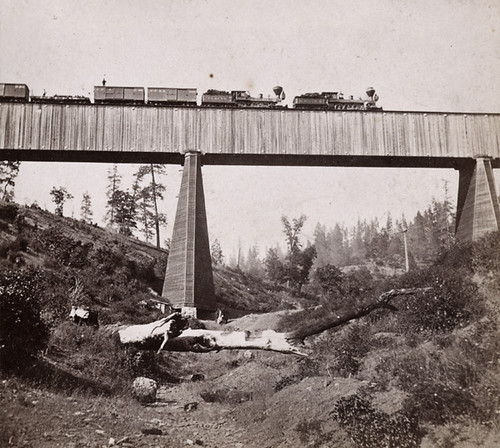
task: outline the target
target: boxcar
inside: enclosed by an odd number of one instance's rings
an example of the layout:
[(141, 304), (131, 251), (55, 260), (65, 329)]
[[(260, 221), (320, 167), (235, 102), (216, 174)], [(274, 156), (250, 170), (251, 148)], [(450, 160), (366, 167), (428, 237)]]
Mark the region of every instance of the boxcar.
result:
[(0, 83), (0, 101), (17, 101), (21, 102), (25, 101), (29, 101), (29, 88), (24, 84), (16, 84)]
[(157, 105), (197, 105), (197, 89), (191, 88), (162, 88), (156, 87), (154, 88), (148, 88), (148, 104)]
[(118, 87), (98, 86), (94, 86), (94, 101), (96, 104), (109, 103), (117, 103), (140, 104), (144, 103), (145, 95), (143, 87)]

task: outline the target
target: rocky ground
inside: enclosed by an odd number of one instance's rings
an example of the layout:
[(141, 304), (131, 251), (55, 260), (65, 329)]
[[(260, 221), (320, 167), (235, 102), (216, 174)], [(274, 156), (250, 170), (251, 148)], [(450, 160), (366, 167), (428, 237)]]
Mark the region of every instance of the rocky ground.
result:
[[(16, 378), (6, 377), (0, 383), (0, 447), (67, 448), (132, 447), (171, 448), (197, 446), (216, 448), (246, 448), (313, 447), (360, 448), (332, 416), (335, 405), (341, 398), (364, 392), (370, 394), (372, 404), (381, 412), (392, 414), (400, 410), (406, 394), (394, 387), (379, 391), (376, 384), (362, 378), (304, 374), (308, 362), (301, 357), (270, 352), (234, 350), (203, 354), (183, 353), (165, 353), (172, 368), (183, 374), (179, 384), (161, 384), (158, 390), (156, 402), (142, 405), (129, 394), (116, 397), (93, 396), (81, 391), (70, 393), (35, 387)], [(458, 423), (438, 428), (428, 427), (420, 447), (425, 448), (445, 446), (461, 448), (495, 447), (500, 445), (500, 431), (481, 427), (466, 427)], [(247, 316), (243, 322), (259, 329), (259, 321)], [(263, 322), (269, 323), (273, 317), (263, 315)], [(443, 445), (443, 440), (454, 440), (453, 444)]]
[[(3, 433), (1, 440), (3, 446), (36, 447), (98, 447), (107, 446), (142, 447), (169, 447), (202, 446), (216, 448), (302, 446), (303, 435), (296, 429), (301, 422), (321, 417), (330, 409), (332, 400), (356, 391), (360, 384), (356, 381), (337, 378), (327, 382), (322, 378), (311, 378), (275, 394), (271, 391), (280, 377), (279, 369), (270, 367), (258, 373), (255, 369), (256, 363), (251, 360), (243, 367), (238, 368), (215, 381), (187, 382), (176, 386), (160, 387), (156, 403), (142, 405), (131, 399), (121, 398), (87, 397), (76, 394), (72, 396), (64, 397), (57, 393), (28, 388), (10, 380), (4, 380), (1, 385), (1, 399), (3, 406), (1, 413)], [(333, 425), (344, 447), (352, 446), (347, 436)], [(265, 394), (266, 385), (270, 390), (269, 396)]]

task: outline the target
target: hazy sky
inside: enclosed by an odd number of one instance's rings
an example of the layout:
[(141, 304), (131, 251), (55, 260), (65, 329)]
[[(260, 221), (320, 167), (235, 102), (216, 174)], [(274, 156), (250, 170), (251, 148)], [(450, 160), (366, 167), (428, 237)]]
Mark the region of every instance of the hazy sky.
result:
[[(483, 0), (435, 0), (429, 1), (375, 0), (275, 1), (219, 0), (215, 1), (161, 0), (0, 0), (0, 82), (25, 82), (33, 93), (90, 95), (105, 75), (109, 85), (197, 87), (200, 96), (207, 88), (250, 90), (254, 94), (269, 94), (276, 83), (283, 86), (290, 102), (300, 92), (340, 90), (359, 97), (369, 85), (375, 87), (385, 110), (429, 110), (471, 112), (500, 112), (500, 29), (500, 2)], [(351, 225), (359, 217), (384, 219), (388, 210), (394, 218), (404, 213), (409, 218), (429, 204), (432, 198), (443, 199), (442, 182), (447, 179), (452, 197), (456, 196), (458, 173), (452, 170), (316, 168), (222, 167), (206, 166), (203, 171), (210, 237), (219, 239), (226, 254), (234, 252), (240, 240), (244, 248), (258, 242), (262, 254), (266, 247), (282, 240), (280, 215), (295, 217), (305, 213), (309, 218), (303, 232), (311, 238), (317, 221), (332, 227), (336, 221)], [(92, 196), (95, 219), (101, 222), (104, 212), (107, 165), (23, 163), (15, 192), (19, 203), (35, 201), (53, 211), (49, 193), (52, 186), (64, 186), (76, 197), (64, 212), (78, 217), (82, 193), (87, 189)], [(169, 166), (166, 181), (168, 194), (163, 206), (173, 224), (180, 179), (179, 166)], [(119, 171), (128, 175), (137, 167), (120, 165)]]

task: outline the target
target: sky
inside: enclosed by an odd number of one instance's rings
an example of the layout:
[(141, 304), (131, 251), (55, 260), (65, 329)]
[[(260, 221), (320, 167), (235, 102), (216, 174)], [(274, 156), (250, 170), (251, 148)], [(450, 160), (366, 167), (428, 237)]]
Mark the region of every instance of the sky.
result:
[[(384, 109), (460, 112), (500, 112), (500, 2), (484, 0), (311, 0), (307, 1), (193, 0), (0, 0), (0, 82), (26, 83), (34, 95), (66, 94), (92, 96), (93, 88), (105, 77), (108, 85), (196, 87), (200, 94), (210, 88), (225, 90), (247, 89), (253, 94), (271, 94), (273, 85), (282, 85), (290, 102), (299, 93), (342, 90), (346, 95), (362, 96), (369, 85), (375, 87)], [(388, 212), (396, 219), (402, 214), (411, 219), (417, 211), (425, 209), (433, 198), (444, 200), (443, 184), (447, 183), (452, 199), (457, 196), (458, 174), (455, 170), (418, 169), (204, 166), (203, 173), (210, 239), (219, 239), (226, 257), (257, 243), (263, 256), (266, 249), (283, 241), (280, 218), (283, 214), (291, 218), (307, 215), (303, 236), (311, 240), (318, 221), (330, 228), (337, 222), (350, 226), (359, 218), (385, 221)], [(49, 190), (54, 186), (64, 186), (76, 197), (65, 206), (65, 214), (79, 218), (82, 193), (90, 192), (96, 222), (103, 223), (108, 164), (22, 163), (14, 195), (19, 203), (36, 203), (53, 211)], [(167, 213), (169, 224), (162, 240), (171, 236), (182, 167), (169, 165), (164, 182), (168, 190), (161, 208)], [(124, 187), (129, 186), (137, 165), (118, 165), (118, 170), (124, 177)], [(496, 171), (497, 191), (500, 178)]]

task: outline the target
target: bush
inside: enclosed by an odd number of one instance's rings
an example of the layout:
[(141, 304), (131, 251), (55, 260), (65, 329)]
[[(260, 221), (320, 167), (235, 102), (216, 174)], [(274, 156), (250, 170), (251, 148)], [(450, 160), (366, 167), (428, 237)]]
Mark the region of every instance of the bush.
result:
[(347, 377), (358, 372), (363, 358), (370, 350), (370, 344), (372, 339), (370, 330), (368, 326), (357, 323), (353, 323), (346, 328), (342, 333), (340, 340), (336, 341), (331, 348), (332, 354), (335, 356), (333, 366), (336, 371), (343, 377)]
[(2, 220), (9, 223), (13, 223), (18, 213), (19, 209), (18, 205), (11, 203), (7, 203), (1, 202), (0, 205), (0, 216)]
[(406, 414), (396, 414), (391, 416), (385, 413), (374, 410), (371, 406), (368, 401), (356, 395), (341, 398), (337, 403), (333, 412), (333, 417), (341, 426), (345, 428), (358, 447), (363, 448), (397, 447), (400, 448), (416, 448), (420, 446), (420, 442), (423, 434), (419, 427), (417, 419)]
[(42, 277), (40, 271), (29, 269), (21, 271), (5, 271), (0, 274), (0, 369), (5, 370), (15, 370), (25, 368), (38, 352), (46, 347), (49, 334), (49, 329), (41, 317), (41, 310), (40, 297), (42, 289)]
[(36, 237), (35, 245), (34, 249), (40, 252), (43, 252), (51, 257), (56, 261), (64, 265), (79, 268), (84, 267), (87, 263), (88, 255), (92, 247), (91, 243), (84, 244), (80, 241), (75, 241), (74, 239), (63, 234), (62, 230), (57, 226), (52, 226), (48, 228), (37, 232)]
[(419, 384), (412, 392), (412, 397), (405, 402), (404, 410), (414, 415), (418, 416), (420, 420), (434, 424), (443, 424), (458, 417), (470, 416), (476, 414), (476, 404), (470, 392), (454, 386), (446, 389), (442, 384), (433, 384), (429, 382)]
[(398, 317), (399, 326), (398, 330), (404, 332), (415, 332), (428, 330), (434, 332), (450, 331), (458, 326), (467, 324), (484, 313), (484, 303), (476, 285), (467, 269), (462, 268), (452, 269), (447, 266), (433, 266), (432, 268), (414, 271), (401, 278), (399, 287), (408, 288), (431, 287), (431, 290), (402, 298), (400, 306), (395, 300), (394, 303), (400, 310)]
[(481, 274), (488, 282), (494, 296), (500, 296), (500, 232), (494, 232), (487, 235), (475, 243), (472, 250), (472, 264), (476, 273)]

